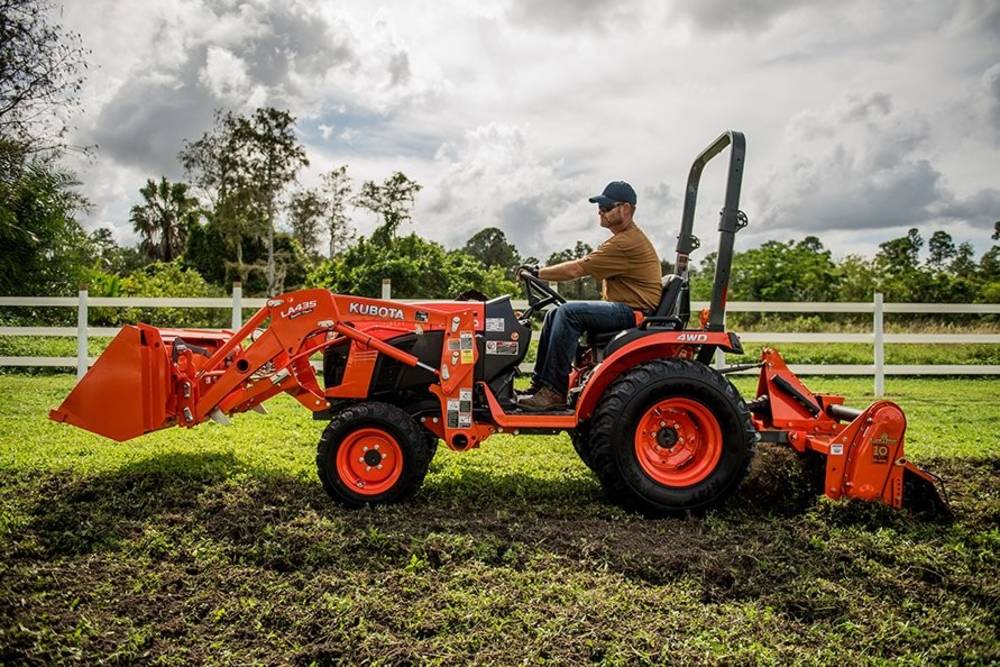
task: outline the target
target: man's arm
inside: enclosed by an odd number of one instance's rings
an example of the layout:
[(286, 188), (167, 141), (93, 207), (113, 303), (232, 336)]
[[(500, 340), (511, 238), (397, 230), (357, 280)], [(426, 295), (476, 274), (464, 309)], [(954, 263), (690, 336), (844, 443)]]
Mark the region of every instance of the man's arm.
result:
[(538, 273), (538, 277), (543, 280), (557, 282), (570, 280), (582, 277), (588, 274), (579, 260), (571, 260), (569, 261), (546, 267), (540, 268)]

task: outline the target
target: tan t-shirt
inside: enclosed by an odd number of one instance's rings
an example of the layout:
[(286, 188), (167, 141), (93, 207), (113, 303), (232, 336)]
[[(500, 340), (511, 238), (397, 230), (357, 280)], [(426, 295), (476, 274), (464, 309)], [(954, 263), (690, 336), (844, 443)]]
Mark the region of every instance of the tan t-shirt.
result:
[(633, 223), (623, 231), (610, 237), (595, 250), (580, 261), (582, 267), (589, 274), (603, 281), (603, 298), (608, 301), (622, 302), (636, 309), (645, 310), (653, 309), (658, 305), (661, 292), (661, 265), (657, 254), (652, 244), (643, 232)]

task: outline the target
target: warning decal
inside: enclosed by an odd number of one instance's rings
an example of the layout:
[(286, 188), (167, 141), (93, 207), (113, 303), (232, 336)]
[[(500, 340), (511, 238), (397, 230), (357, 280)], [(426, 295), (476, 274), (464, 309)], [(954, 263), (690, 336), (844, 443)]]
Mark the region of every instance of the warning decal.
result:
[(487, 317), (485, 325), (485, 331), (490, 332), (503, 332), (505, 329), (505, 323), (503, 318), (491, 318)]
[(471, 426), (472, 422), (472, 389), (459, 389), (459, 406), (458, 423), (460, 428), (466, 428)]
[(473, 336), (472, 332), (464, 331), (460, 333), (461, 364), (470, 364), (474, 362), (473, 347)]
[(486, 353), (492, 355), (500, 355), (517, 356), (519, 348), (517, 341), (486, 341)]

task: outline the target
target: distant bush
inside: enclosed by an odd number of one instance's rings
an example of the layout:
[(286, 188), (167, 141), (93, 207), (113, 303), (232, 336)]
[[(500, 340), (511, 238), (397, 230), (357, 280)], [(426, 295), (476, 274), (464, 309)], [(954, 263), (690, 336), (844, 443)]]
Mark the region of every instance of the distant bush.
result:
[[(224, 297), (228, 294), (219, 287), (210, 284), (195, 270), (182, 268), (179, 260), (169, 263), (155, 262), (124, 278), (96, 270), (92, 272), (90, 278), (89, 295), (93, 297)], [(217, 327), (227, 325), (231, 316), (228, 310), (214, 308), (133, 308), (98, 307), (89, 309), (90, 323), (94, 326), (112, 326), (140, 322), (166, 327)]]
[(412, 235), (391, 239), (388, 244), (363, 238), (339, 256), (321, 263), (309, 276), (308, 283), (313, 286), (324, 287), (334, 292), (376, 298), (380, 296), (383, 277), (392, 281), (392, 297), (401, 299), (414, 298), (440, 299), (453, 298), (462, 291), (476, 289), (492, 297), (507, 293), (514, 294), (519, 292), (517, 284), (506, 278), (503, 267), (487, 268), (472, 256), (462, 251), (446, 251), (443, 245)]

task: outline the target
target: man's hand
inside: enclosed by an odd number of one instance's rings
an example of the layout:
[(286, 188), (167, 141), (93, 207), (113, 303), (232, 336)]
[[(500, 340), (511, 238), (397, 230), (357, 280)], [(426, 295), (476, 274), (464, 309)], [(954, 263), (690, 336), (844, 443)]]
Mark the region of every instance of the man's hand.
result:
[(517, 273), (518, 279), (522, 278), (526, 275), (531, 277), (538, 278), (539, 274), (539, 267), (527, 265), (523, 265), (518, 268)]

